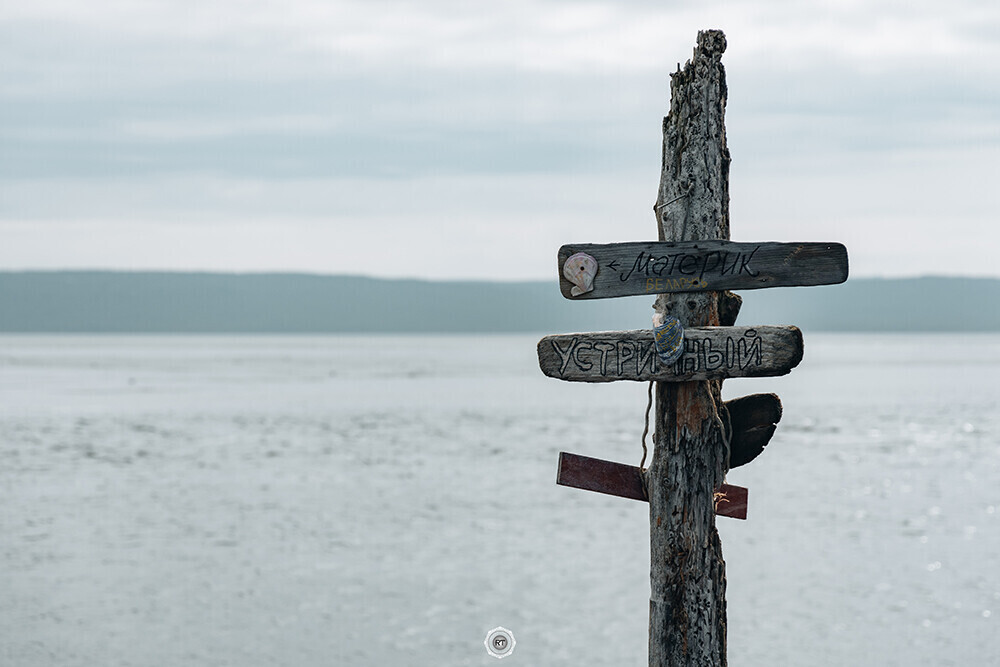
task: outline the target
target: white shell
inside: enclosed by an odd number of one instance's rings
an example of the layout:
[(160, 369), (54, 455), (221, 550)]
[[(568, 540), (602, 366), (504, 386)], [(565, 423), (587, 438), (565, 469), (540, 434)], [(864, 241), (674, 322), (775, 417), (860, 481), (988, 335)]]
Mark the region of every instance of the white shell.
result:
[(577, 296), (593, 290), (593, 282), (598, 270), (598, 263), (593, 257), (585, 253), (581, 252), (568, 257), (563, 268), (563, 274), (574, 286), (571, 290), (571, 296)]

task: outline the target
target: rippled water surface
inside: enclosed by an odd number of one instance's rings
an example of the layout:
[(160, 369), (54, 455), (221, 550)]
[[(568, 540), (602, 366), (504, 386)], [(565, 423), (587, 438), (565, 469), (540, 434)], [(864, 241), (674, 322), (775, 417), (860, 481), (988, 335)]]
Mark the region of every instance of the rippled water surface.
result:
[[(513, 630), (517, 643), (512, 662), (535, 665), (645, 665), (648, 592), (648, 516), (641, 503), (555, 486), (559, 450), (638, 464), (646, 395), (644, 384), (568, 384), (542, 376), (535, 363), (535, 336), (373, 337), (14, 337), (0, 338), (0, 663), (20, 666), (65, 665), (490, 665), (482, 640), (498, 624)], [(780, 394), (786, 411), (775, 438), (758, 461), (730, 473), (729, 482), (750, 488), (749, 521), (719, 520), (728, 570), (730, 665), (1000, 665), (1000, 336), (807, 335), (805, 360), (788, 377), (726, 382), (727, 398), (765, 390)]]

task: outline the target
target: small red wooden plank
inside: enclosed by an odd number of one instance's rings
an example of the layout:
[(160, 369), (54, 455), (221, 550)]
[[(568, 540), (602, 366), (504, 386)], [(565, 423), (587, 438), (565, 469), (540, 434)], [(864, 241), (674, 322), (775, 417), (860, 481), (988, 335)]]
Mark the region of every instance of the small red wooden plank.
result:
[[(637, 467), (560, 451), (556, 484), (643, 501), (648, 501), (643, 485), (641, 470)], [(716, 503), (716, 513), (721, 516), (743, 519), (747, 517), (748, 489), (726, 484), (719, 487)]]
[(587, 457), (560, 451), (556, 484), (643, 501), (647, 500), (639, 468), (623, 464)]
[(748, 489), (746, 488), (727, 484), (722, 484), (719, 488), (716, 499), (716, 514), (720, 516), (724, 516), (741, 519), (747, 519), (748, 497)]

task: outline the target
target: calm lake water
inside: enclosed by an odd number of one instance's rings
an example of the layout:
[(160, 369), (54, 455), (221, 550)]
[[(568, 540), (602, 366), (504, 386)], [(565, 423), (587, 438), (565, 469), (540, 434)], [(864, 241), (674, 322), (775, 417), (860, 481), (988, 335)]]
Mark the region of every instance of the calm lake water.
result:
[[(649, 583), (648, 518), (646, 505), (554, 485), (559, 450), (638, 465), (647, 387), (641, 384), (584, 385), (545, 378), (536, 367), (535, 336), (361, 337), (136, 337), (4, 336), (0, 346), (0, 663), (21, 666), (493, 665), (482, 640), (497, 625), (513, 630), (517, 645), (508, 662), (529, 665), (645, 665)], [(1000, 335), (838, 335), (807, 333), (805, 360), (786, 378), (726, 381), (727, 399), (764, 390), (780, 394), (786, 414), (764, 455), (730, 474), (728, 482), (749, 487), (749, 521), (719, 520), (727, 567), (730, 665), (1000, 665)]]

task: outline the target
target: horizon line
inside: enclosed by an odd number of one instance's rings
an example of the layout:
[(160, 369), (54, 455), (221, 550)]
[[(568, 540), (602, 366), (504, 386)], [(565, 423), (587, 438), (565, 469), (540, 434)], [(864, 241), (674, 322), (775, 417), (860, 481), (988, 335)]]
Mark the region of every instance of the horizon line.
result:
[[(391, 282), (462, 283), (521, 284), (550, 282), (551, 277), (535, 278), (517, 278), (513, 279), (458, 277), (445, 278), (412, 276), (383, 276), (353, 273), (329, 273), (316, 271), (273, 269), (245, 270), (156, 268), (0, 268), (0, 275), (23, 274), (77, 274), (81, 273), (125, 275), (190, 275), (244, 277), (288, 276), (326, 278), (344, 278)], [(911, 280), (934, 279), (1000, 280), (1000, 275), (978, 275), (922, 273), (924, 274), (880, 275), (868, 274), (849, 277), (846, 282), (854, 280)]]

